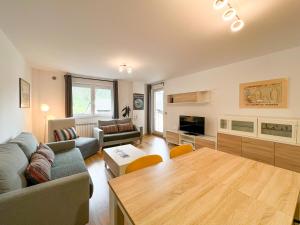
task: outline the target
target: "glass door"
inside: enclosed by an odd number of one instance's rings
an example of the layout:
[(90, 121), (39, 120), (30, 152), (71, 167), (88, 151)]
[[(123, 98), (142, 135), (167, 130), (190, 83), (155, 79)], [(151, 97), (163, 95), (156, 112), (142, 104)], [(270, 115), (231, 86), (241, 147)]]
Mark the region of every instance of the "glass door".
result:
[(164, 123), (163, 119), (164, 97), (164, 92), (162, 89), (158, 89), (153, 91), (153, 111), (154, 109), (153, 116), (153, 133), (160, 135), (163, 135), (163, 129)]

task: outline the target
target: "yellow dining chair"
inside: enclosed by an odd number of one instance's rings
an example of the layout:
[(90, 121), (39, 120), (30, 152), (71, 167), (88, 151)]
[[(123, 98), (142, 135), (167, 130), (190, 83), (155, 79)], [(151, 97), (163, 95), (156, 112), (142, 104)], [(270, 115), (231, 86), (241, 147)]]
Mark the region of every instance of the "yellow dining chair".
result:
[(153, 165), (157, 164), (163, 161), (162, 157), (158, 155), (147, 155), (135, 160), (128, 165), (125, 171), (126, 174), (144, 168), (149, 167)]
[(181, 145), (173, 148), (170, 150), (170, 157), (171, 159), (178, 156), (188, 153), (193, 151), (193, 149), (192, 145), (186, 144), (185, 145)]

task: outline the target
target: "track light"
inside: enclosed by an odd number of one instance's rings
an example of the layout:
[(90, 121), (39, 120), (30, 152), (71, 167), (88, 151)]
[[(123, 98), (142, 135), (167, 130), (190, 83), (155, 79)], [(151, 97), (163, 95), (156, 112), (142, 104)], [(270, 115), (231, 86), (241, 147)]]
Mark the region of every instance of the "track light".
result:
[(228, 5), (228, 0), (215, 0), (213, 5), (214, 9), (219, 10), (223, 8), (227, 5)]
[(133, 71), (132, 67), (130, 67), (125, 64), (124, 65), (120, 65), (119, 68), (119, 72), (121, 73), (126, 70), (128, 74), (131, 74)]
[(231, 26), (231, 31), (233, 32), (237, 32), (241, 30), (244, 26), (245, 25), (243, 20), (239, 19), (235, 21), (234, 21)]
[(234, 8), (230, 8), (226, 10), (223, 15), (223, 20), (226, 21), (232, 20), (232, 19), (236, 17), (237, 13), (235, 9)]
[(237, 13), (236, 9), (234, 9), (228, 1), (229, 0), (215, 0), (213, 5), (214, 9), (218, 10), (223, 8), (227, 6), (229, 8), (224, 12), (222, 17), (224, 21), (229, 21), (235, 18), (237, 19), (232, 23), (231, 27), (231, 31), (233, 32), (237, 32), (241, 30), (245, 25), (244, 21), (240, 19), (240, 18)]

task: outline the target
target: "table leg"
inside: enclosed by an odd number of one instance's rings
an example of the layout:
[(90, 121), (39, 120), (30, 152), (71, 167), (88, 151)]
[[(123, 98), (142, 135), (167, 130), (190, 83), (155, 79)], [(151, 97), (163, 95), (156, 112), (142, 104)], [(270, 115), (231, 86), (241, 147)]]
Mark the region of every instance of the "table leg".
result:
[(110, 225), (124, 225), (124, 218), (123, 214), (118, 205), (117, 199), (115, 195), (111, 189), (109, 191), (109, 205), (110, 221)]

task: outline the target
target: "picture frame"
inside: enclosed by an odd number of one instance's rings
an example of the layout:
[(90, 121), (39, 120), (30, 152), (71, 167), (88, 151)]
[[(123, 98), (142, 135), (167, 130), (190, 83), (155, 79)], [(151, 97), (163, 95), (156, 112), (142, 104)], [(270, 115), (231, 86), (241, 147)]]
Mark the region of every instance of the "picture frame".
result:
[(133, 110), (144, 110), (144, 94), (142, 94), (134, 93), (133, 96)]
[(19, 78), (19, 108), (30, 108), (30, 83), (21, 78)]
[(280, 78), (282, 79), (277, 79), (260, 81), (240, 84), (240, 108), (288, 108), (288, 78)]

